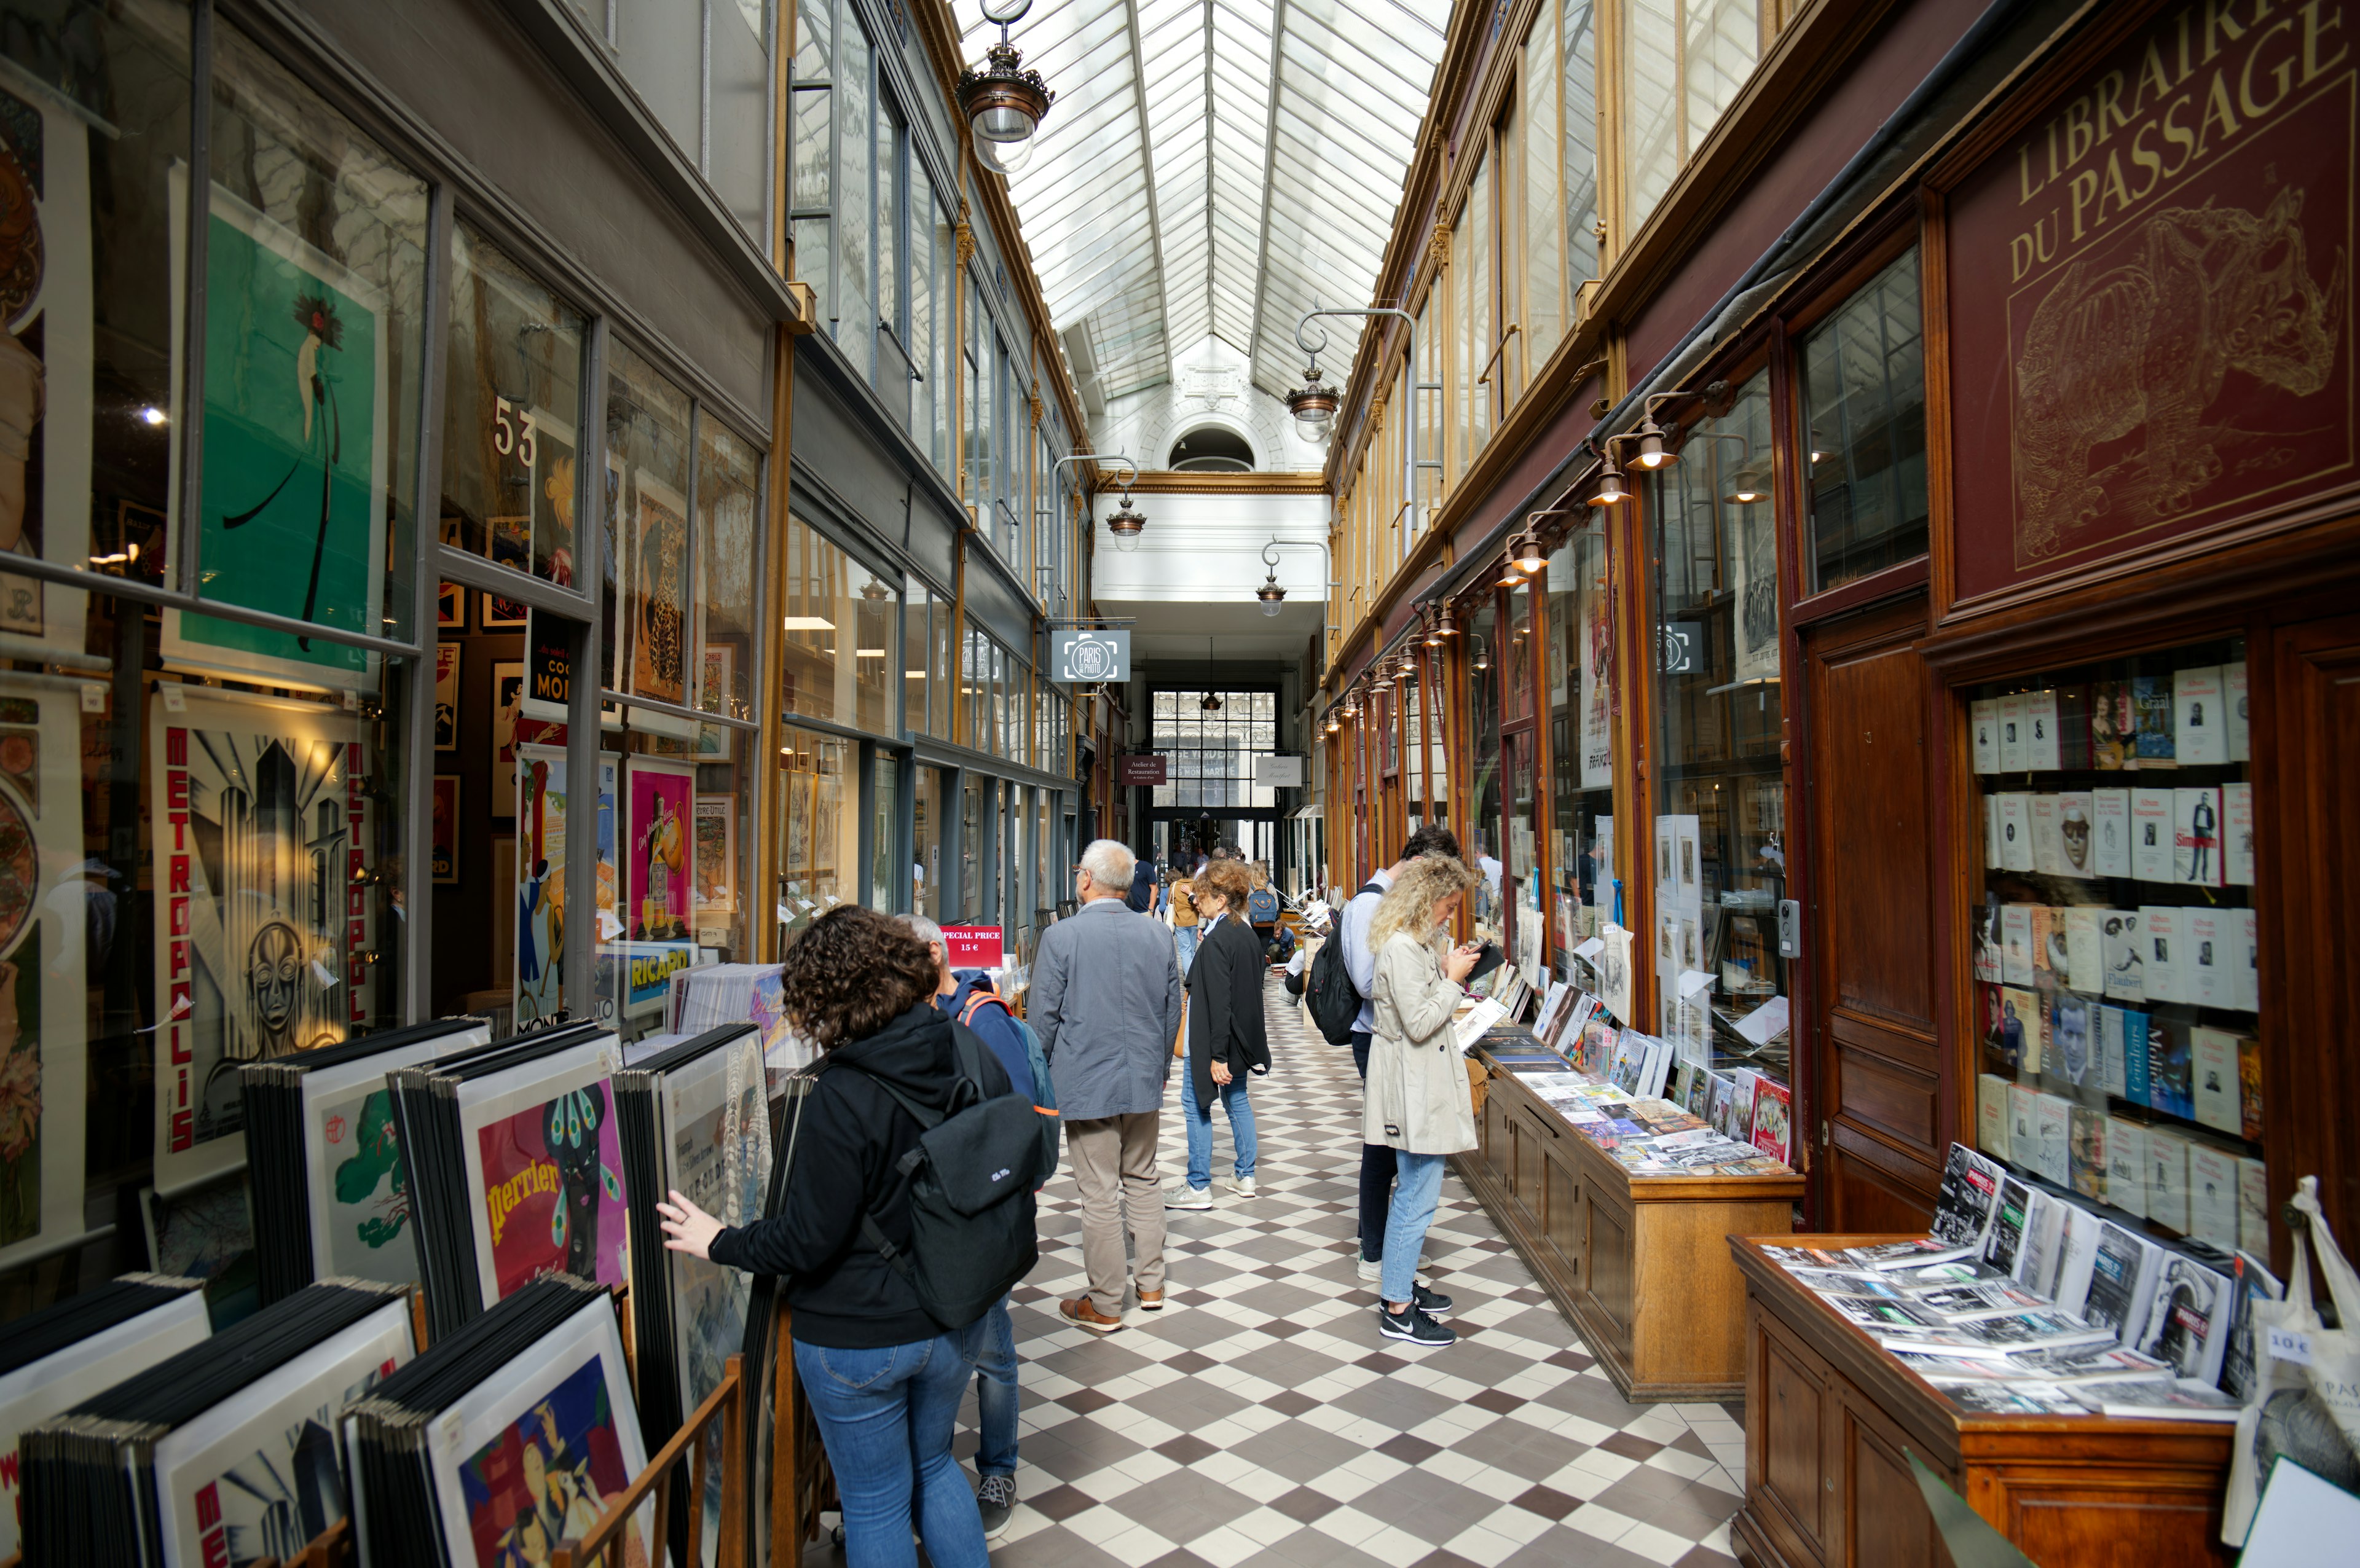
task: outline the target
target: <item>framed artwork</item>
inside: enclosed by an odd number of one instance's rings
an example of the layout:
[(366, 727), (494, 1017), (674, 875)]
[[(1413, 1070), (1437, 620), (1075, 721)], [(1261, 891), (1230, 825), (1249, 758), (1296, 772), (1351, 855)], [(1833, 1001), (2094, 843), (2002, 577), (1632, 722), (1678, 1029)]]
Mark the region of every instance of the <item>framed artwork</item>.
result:
[(453, 752), (458, 746), (458, 722), (461, 697), (460, 681), (463, 659), (463, 644), (444, 642), (437, 645), (434, 726), (435, 733), (434, 750)]
[(629, 648), (623, 662), (632, 693), (681, 706), (688, 705), (689, 532), (685, 498), (641, 471), (634, 473), (634, 508), (629, 579), (621, 602), (628, 618)]
[(432, 878), (434, 883), (454, 885), (462, 881), (459, 870), (459, 830), (462, 777), (456, 774), (437, 774), (432, 779)]
[(546, 409), (535, 407), (527, 415), (532, 440), (530, 508), (531, 571), (561, 586), (573, 586), (574, 574), (577, 471), (574, 427)]
[(625, 1282), (628, 1175), (613, 1112), (611, 1075), (621, 1063), (615, 1038), (608, 1033), (501, 1073), (463, 1083), (458, 1089), (458, 1115), (480, 1299), (486, 1309), (535, 1278), (559, 1270), (607, 1286)]
[[(519, 1025), (552, 1016), (561, 1005), (561, 975), (567, 932), (563, 917), (569, 800), (566, 753), (560, 747), (524, 744), (519, 749), (520, 804), (515, 838), (495, 839), (495, 865), (508, 866), (504, 884), (514, 891), (495, 914), (495, 932), (505, 927), (509, 938), (501, 950), (512, 957), (513, 1018)], [(617, 758), (601, 753), (596, 806), (582, 816), (583, 826), (596, 834), (598, 885), (594, 900), (598, 930), (574, 938), (604, 944), (620, 929), (617, 914), (616, 801)]]
[(738, 906), (736, 836), (739, 796), (733, 792), (696, 797), (694, 804), (694, 874), (696, 908), (700, 913), (735, 913)]
[(492, 666), (493, 700), (491, 737), (494, 761), (492, 815), (497, 818), (512, 818), (517, 814), (516, 773), (518, 726), (524, 694), (526, 665), (521, 661), (500, 661)]
[[(209, 597), (343, 631), (381, 635), (388, 463), (386, 301), (377, 287), (218, 185), (209, 183), (204, 302), (213, 329), (205, 332), (202, 366), (204, 512), (197, 523)], [(160, 648), (167, 663), (275, 684), (343, 690), (375, 682), (379, 655), (339, 643), (167, 608)], [(185, 170), (175, 167), (169, 182), (177, 267), (191, 196)], [(183, 369), (175, 352), (174, 384)]]
[(529, 615), (528, 606), (486, 591), (482, 595), (481, 630), (490, 631), (523, 628), (527, 625)]
[[(734, 642), (716, 640), (704, 648), (700, 686), (696, 706), (707, 713), (732, 713), (738, 651)], [(700, 761), (729, 761), (734, 756), (735, 732), (730, 726), (715, 724), (700, 724), (692, 754)]]
[(634, 756), (629, 761), (628, 783), (627, 885), (629, 901), (625, 919), (628, 939), (633, 942), (685, 942), (693, 940), (694, 898), (691, 888), (691, 842), (695, 817), (694, 765)]
[(463, 586), (442, 580), (439, 584), (437, 619), (438, 628), (464, 631), (466, 625), (466, 594)]

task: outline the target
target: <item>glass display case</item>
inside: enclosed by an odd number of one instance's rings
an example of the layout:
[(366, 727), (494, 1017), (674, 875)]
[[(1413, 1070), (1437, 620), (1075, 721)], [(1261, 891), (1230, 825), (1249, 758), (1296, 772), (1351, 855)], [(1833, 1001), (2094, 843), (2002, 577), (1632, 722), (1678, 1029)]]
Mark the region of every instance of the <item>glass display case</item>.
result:
[(2116, 1222), (2267, 1256), (2268, 1247), (2255, 826), (2244, 640), (2233, 637), (1977, 687), (1966, 693), (1970, 760), (1978, 785), (1983, 894), (1968, 919), (1977, 1005), (1977, 1142), (2020, 1171), (2106, 1205)]

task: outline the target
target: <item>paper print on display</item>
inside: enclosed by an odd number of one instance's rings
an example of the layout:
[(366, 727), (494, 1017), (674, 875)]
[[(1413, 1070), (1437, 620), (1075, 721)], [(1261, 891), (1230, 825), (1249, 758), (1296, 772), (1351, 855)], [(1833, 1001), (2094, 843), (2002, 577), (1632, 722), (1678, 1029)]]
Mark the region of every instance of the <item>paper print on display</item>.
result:
[(93, 955), (87, 948), (102, 909), (113, 909), (112, 877), (102, 863), (83, 856), (81, 758), (82, 737), (77, 682), (29, 673), (0, 673), (0, 1267), (83, 1233), (87, 972)]
[[(739, 705), (735, 679), (737, 648), (732, 643), (716, 641), (704, 648), (698, 705), (705, 712), (735, 714)], [(729, 725), (700, 723), (691, 755), (699, 761), (729, 761), (734, 754), (736, 731)]]
[[(518, 748), (519, 810), (515, 860), (514, 1016), (519, 1023), (553, 1017), (562, 1006), (561, 986), (565, 944), (566, 846), (569, 812), (566, 754), (561, 747), (525, 744)], [(600, 926), (619, 932), (616, 809), (617, 761), (611, 754), (600, 754), (597, 805), (595, 817), (598, 881), (594, 906)], [(601, 931), (574, 936), (600, 946)]]
[(493, 796), (491, 815), (496, 818), (516, 816), (517, 750), (519, 721), (526, 692), (526, 665), (520, 661), (498, 661), (492, 666), (492, 710)]
[[(90, 158), (91, 125), (59, 96), (25, 97), (0, 88), (0, 207), (10, 218), (0, 229), (0, 551), (82, 567), (93, 555), (115, 555), (130, 542), (127, 525), (93, 551), (91, 541), (94, 339)], [(78, 590), (0, 572), (0, 650), (83, 652), (86, 593)]]
[(155, 1443), (154, 1467), (165, 1532), (160, 1561), (169, 1568), (239, 1568), (264, 1559), (292, 1560), (312, 1541), (348, 1516), (338, 1424), (344, 1405), (366, 1395), (414, 1355), (409, 1311), (398, 1300), (338, 1333)]
[(1612, 624), (1606, 611), (1603, 593), (1593, 593), (1584, 597), (1581, 624), (1581, 719), (1579, 746), (1581, 787), (1585, 789), (1606, 788), (1612, 785)]
[(179, 686), (181, 712), (150, 700), (150, 816), (155, 833), (154, 962), (156, 1182), (169, 1191), (243, 1162), (243, 1116), (238, 1066), (344, 1040), (354, 1027), (372, 1022), (365, 953), (372, 947), (371, 895), (354, 879), (370, 869), (366, 724), (357, 717), (314, 705)]
[(521, 628), (529, 624), (530, 607), (520, 602), (486, 592), (481, 596), (481, 629), (487, 631)]
[(464, 644), (443, 642), (438, 643), (434, 694), (434, 749), (438, 751), (455, 751), (459, 745), (460, 683)]
[(442, 579), (438, 585), (437, 629), (464, 630), (466, 624), (465, 607), (466, 594), (463, 586)]
[[(382, 636), (388, 463), (387, 301), (379, 288), (211, 181), (206, 236), (202, 505), (197, 538), (208, 597), (349, 633)], [(160, 649), (167, 663), (277, 684), (341, 690), (373, 685), (379, 656), (342, 643), (166, 608)], [(175, 282), (184, 271), (188, 171), (177, 164), (169, 174)], [(174, 292), (175, 386), (179, 385), (182, 289)]]
[(449, 885), (462, 881), (459, 866), (460, 808), (463, 780), (459, 775), (441, 774), (433, 776), (432, 789), (431, 860), (432, 883)]
[(627, 670), (631, 692), (682, 706), (688, 705), (689, 532), (685, 499), (639, 469), (634, 473), (634, 493), (637, 505), (628, 586), (623, 603), (630, 623)]
[(576, 495), (579, 484), (574, 426), (547, 410), (535, 406), (524, 416), (530, 430), (530, 527), (532, 562), (522, 568), (562, 587), (573, 587), (574, 576)]
[(2060, 749), (2059, 742), (2059, 704), (2057, 692), (2052, 689), (2030, 692), (2026, 699), (2026, 767), (2034, 771), (2055, 771), (2060, 767)]
[(2101, 877), (2130, 877), (2133, 874), (2130, 791), (2120, 789), (2101, 789), (2090, 792), (2092, 828), (2091, 865), (2095, 875)]
[(735, 850), (738, 795), (729, 793), (696, 797), (694, 827), (695, 900), (699, 913), (728, 914), (737, 911), (737, 859)]
[(2176, 761), (2184, 766), (2224, 763), (2229, 759), (2221, 666), (2205, 666), (2178, 670), (2173, 674)]
[(481, 1269), (485, 1306), (492, 1305), (531, 1279), (559, 1270), (609, 1286), (626, 1281), (627, 1198), (609, 1079), (604, 1067), (549, 1098), (498, 1112), (476, 1128), (473, 1141), (482, 1195), (474, 1207), (479, 1250), (487, 1242), (489, 1269)]
[(2174, 791), (2167, 788), (2139, 787), (2130, 790), (2133, 877), (2138, 880), (2167, 883), (2173, 880), (2172, 840)]
[(2173, 881), (2188, 886), (2220, 887), (2224, 882), (2221, 832), (2221, 791), (2208, 788), (2173, 789)]
[(1732, 535), (1735, 599), (1733, 632), (1735, 681), (1740, 684), (1775, 681), (1780, 674), (1780, 622), (1775, 508), (1766, 505), (1740, 505)]
[(1995, 699), (1983, 699), (1972, 702), (1970, 709), (1970, 732), (1972, 770), (1979, 775), (1994, 774), (2001, 771), (1998, 731), (1999, 705)]
[(250, 1315), (261, 1307), (258, 1269), (246, 1181), (239, 1172), (167, 1198), (150, 1187), (140, 1192), (140, 1211), (148, 1256), (157, 1273), (203, 1280), (209, 1319), (215, 1332)]
[[(609, 1356), (594, 1348), (566, 1372), (538, 1388), (515, 1388), (501, 1378), (483, 1386), (468, 1402), (476, 1404), (495, 1383), (503, 1390), (499, 1404), (517, 1408), (490, 1421), (468, 1421), (460, 1443), (475, 1442), (463, 1456), (455, 1454), (457, 1484), (442, 1502), (453, 1561), (465, 1568), (503, 1568), (546, 1562), (558, 1541), (585, 1536), (645, 1462), (637, 1413)], [(631, 1568), (648, 1568), (652, 1523), (644, 1514), (625, 1530), (621, 1561)], [(456, 1509), (464, 1519), (463, 1533), (453, 1533), (448, 1515)]]

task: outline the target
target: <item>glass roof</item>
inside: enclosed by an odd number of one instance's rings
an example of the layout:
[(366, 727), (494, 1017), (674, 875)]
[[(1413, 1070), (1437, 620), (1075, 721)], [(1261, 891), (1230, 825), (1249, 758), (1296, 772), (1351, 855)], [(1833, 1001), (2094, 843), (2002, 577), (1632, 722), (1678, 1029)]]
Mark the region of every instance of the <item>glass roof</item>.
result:
[[(1055, 327), (1084, 329), (1105, 397), (1115, 397), (1169, 378), (1174, 355), (1216, 335), (1250, 357), (1256, 384), (1278, 396), (1298, 383), (1303, 367), (1293, 331), (1306, 310), (1369, 304), (1444, 42), (1448, 0), (1038, 0), (1010, 37), (1057, 94), (1029, 161), (1009, 185)], [(1330, 376), (1349, 368), (1360, 322), (1327, 321)], [(998, 31), (963, 4), (965, 57), (979, 60)]]

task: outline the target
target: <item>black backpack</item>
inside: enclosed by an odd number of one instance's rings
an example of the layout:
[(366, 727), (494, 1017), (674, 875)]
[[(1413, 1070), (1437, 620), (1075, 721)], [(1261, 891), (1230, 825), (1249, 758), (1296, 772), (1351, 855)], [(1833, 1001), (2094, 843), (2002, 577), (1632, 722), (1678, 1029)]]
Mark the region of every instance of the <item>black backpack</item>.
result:
[[(1333, 922), (1333, 933), (1311, 962), (1304, 999), (1312, 1019), (1325, 1040), (1333, 1044), (1345, 1044), (1352, 1032), (1364, 999), (1353, 983), (1344, 952), (1344, 909), (1338, 909)], [(1372, 879), (1360, 891), (1382, 893), (1382, 887)]]
[(1040, 1117), (1030, 1099), (1011, 1092), (988, 1096), (983, 1087), (987, 1046), (965, 1025), (954, 1023), (955, 1059), (960, 1079), (947, 1114), (917, 1105), (880, 1078), (870, 1077), (924, 1129), (918, 1143), (896, 1167), (910, 1177), (912, 1238), (907, 1251), (894, 1247), (879, 1226), (873, 1211), (862, 1216), (863, 1238), (915, 1292), (927, 1315), (946, 1331), (961, 1330), (976, 1321), (1029, 1272), (1037, 1260), (1034, 1196), (1041, 1155)]

